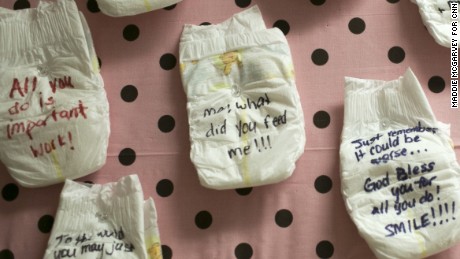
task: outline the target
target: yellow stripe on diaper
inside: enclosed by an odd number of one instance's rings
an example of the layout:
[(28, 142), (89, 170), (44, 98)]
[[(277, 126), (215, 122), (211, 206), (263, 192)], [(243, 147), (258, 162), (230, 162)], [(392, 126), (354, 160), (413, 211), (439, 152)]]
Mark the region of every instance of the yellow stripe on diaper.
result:
[(284, 75), (286, 79), (296, 78), (295, 77), (295, 73), (293, 64), (291, 63), (292, 64), (288, 65), (285, 71), (285, 74)]
[(151, 11), (153, 10), (152, 3), (151, 5), (150, 0), (144, 0), (144, 4), (147, 11)]
[(160, 259), (162, 258), (161, 245), (159, 237), (155, 236), (152, 236), (148, 238), (146, 236), (145, 241), (145, 242), (147, 250), (147, 254), (149, 259)]
[(215, 83), (215, 84), (211, 86), (210, 90), (211, 92), (220, 91), (222, 89), (230, 88), (230, 87), (227, 83), (223, 82), (218, 82), (220, 83)]
[[(426, 257), (427, 253), (425, 242), (425, 239), (424, 239), (422, 234), (419, 233), (419, 230), (414, 230), (414, 236), (417, 241), (421, 257), (421, 258)], [(412, 209), (407, 210), (407, 211), (409, 218), (415, 218), (415, 215)]]
[(51, 155), (52, 161), (56, 171), (57, 177), (62, 180), (64, 180), (64, 178), (62, 172), (61, 165), (60, 167), (59, 162), (57, 158), (54, 150), (50, 153)]
[(99, 73), (100, 71), (99, 62), (97, 56), (93, 55), (92, 60), (92, 65), (94, 74), (95, 73)]

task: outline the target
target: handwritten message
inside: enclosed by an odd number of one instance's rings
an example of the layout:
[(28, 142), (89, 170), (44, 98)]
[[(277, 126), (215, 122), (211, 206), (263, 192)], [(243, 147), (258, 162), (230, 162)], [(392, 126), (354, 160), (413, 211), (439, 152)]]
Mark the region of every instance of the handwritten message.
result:
[[(44, 142), (35, 141), (34, 135), (45, 132), (45, 128), (55, 123), (64, 122), (80, 119), (87, 119), (87, 107), (81, 99), (73, 107), (57, 109), (56, 106), (55, 94), (59, 91), (65, 89), (74, 89), (71, 76), (64, 76), (61, 78), (54, 78), (46, 83), (50, 90), (51, 96), (45, 96), (38, 85), (38, 79), (35, 77), (26, 77), (21, 80), (14, 78), (9, 91), (8, 97), (13, 100), (16, 100), (12, 106), (7, 109), (11, 121), (7, 125), (4, 133), (9, 140), (13, 139), (18, 136), (26, 135), (30, 142), (30, 152), (31, 156), (36, 158), (50, 153), (60, 148), (67, 147), (71, 150), (75, 149), (72, 140), (73, 140), (71, 131), (62, 134), (58, 134)], [(42, 114), (33, 114), (31, 117), (29, 112), (32, 108), (39, 108), (43, 115), (48, 114), (45, 116), (36, 116)], [(20, 115), (27, 113), (27, 116)]]
[[(223, 135), (234, 134), (242, 141), (236, 146), (232, 147), (227, 150), (227, 154), (230, 159), (241, 158), (255, 152), (263, 152), (272, 149), (272, 137), (268, 134), (263, 135), (261, 129), (268, 130), (280, 127), (288, 123), (287, 113), (286, 109), (278, 113), (274, 112), (270, 113), (265, 112), (267, 109), (262, 108), (270, 106), (272, 102), (268, 94), (264, 93), (255, 100), (248, 98), (240, 98), (235, 102), (226, 104), (222, 106), (205, 108), (202, 114), (204, 118), (224, 113), (238, 112), (239, 116), (235, 123), (230, 123), (229, 120), (225, 119), (219, 123), (210, 123), (206, 131), (201, 134), (207, 138), (212, 138)], [(260, 115), (255, 120), (253, 116), (245, 116), (246, 111), (260, 111)], [(229, 128), (231, 127), (233, 129), (231, 134)], [(256, 137), (253, 135), (259, 135)]]
[[(400, 221), (388, 223), (384, 226), (386, 237), (392, 237), (398, 235), (407, 234), (423, 228), (440, 226), (455, 220), (456, 208), (455, 200), (446, 202), (441, 199), (442, 188), (437, 182), (437, 161), (434, 161), (431, 155), (422, 155), (430, 153), (430, 145), (425, 142), (426, 137), (435, 137), (439, 130), (435, 128), (422, 126), (420, 122), (416, 126), (398, 130), (390, 130), (386, 132), (376, 134), (368, 139), (357, 139), (350, 142), (354, 145), (355, 158), (358, 163), (370, 163), (371, 167), (380, 165), (387, 172), (379, 177), (367, 177), (363, 183), (363, 190), (369, 194), (383, 190), (389, 190), (392, 198), (382, 200), (378, 206), (371, 205), (368, 212), (372, 215), (382, 215), (391, 214), (401, 217)], [(389, 164), (390, 161), (398, 161), (397, 165), (393, 168), (381, 165)], [(405, 157), (409, 158), (417, 155), (417, 159), (400, 161)], [(423, 157), (428, 157), (424, 161)]]
[(55, 247), (53, 250), (54, 259), (69, 258), (77, 258), (82, 255), (93, 254), (101, 256), (96, 258), (102, 258), (106, 256), (119, 255), (125, 253), (131, 253), (136, 249), (132, 243), (125, 240), (125, 234), (121, 226), (120, 228), (102, 230), (96, 233), (83, 233), (74, 235), (68, 234), (64, 234), (58, 235), (55, 239)]
[(354, 152), (357, 162), (359, 162), (366, 157), (370, 157), (370, 163), (375, 165), (384, 164), (392, 160), (410, 155), (414, 155), (415, 153), (428, 152), (427, 148), (412, 150), (407, 150), (406, 145), (412, 143), (418, 143), (422, 141), (422, 139), (418, 134), (423, 132), (437, 134), (438, 128), (422, 127), (420, 121), (417, 126), (410, 128), (398, 130), (391, 130), (385, 133), (379, 133), (368, 139), (357, 139), (351, 142), (354, 146), (355, 152)]

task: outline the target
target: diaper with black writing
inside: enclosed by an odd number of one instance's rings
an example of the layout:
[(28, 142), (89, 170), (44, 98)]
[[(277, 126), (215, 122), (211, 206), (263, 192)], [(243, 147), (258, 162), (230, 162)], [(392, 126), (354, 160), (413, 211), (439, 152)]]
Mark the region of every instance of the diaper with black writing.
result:
[[(419, 11), (424, 24), (437, 43), (445, 47), (451, 48), (451, 38), (455, 37), (457, 46), (459, 38), (456, 29), (454, 32), (454, 36), (452, 36), (452, 24), (451, 9), (454, 3), (454, 10), (457, 10), (458, 14), (458, 7), (460, 7), (460, 1), (442, 0), (410, 0), (414, 3), (419, 7)], [(458, 18), (454, 20), (458, 22)]]
[(378, 258), (421, 258), (437, 253), (457, 243), (460, 239), (460, 168), (457, 162), (450, 134), (449, 126), (436, 120), (420, 85), (410, 68), (401, 78), (391, 81), (368, 80), (353, 78), (345, 78), (345, 115), (340, 149), (342, 192), (346, 207), (359, 232)]
[(65, 184), (61, 193), (59, 205), (46, 251), (44, 257), (45, 259), (64, 258), (77, 258), (82, 259), (105, 258), (130, 259), (162, 259), (161, 246), (157, 222), (157, 216), (154, 201), (150, 198), (144, 201), (142, 189), (137, 175), (130, 175), (122, 178), (115, 182), (103, 184), (87, 184), (66, 180)]
[(63, 181), (68, 178), (74, 179), (96, 171), (105, 164), (109, 133), (109, 109), (106, 95), (91, 37), (87, 24), (73, 0), (59, 0), (55, 2), (40, 2), (37, 8), (13, 11), (0, 8), (0, 159), (13, 177), (22, 185), (28, 187), (44, 186)]
[(101, 11), (105, 14), (111, 16), (117, 17), (126, 16), (130, 16), (148, 12), (170, 6), (177, 3), (182, 0), (97, 0), (98, 6)]
[(185, 25), (180, 41), (180, 57), (182, 80), (187, 98), (187, 106), (190, 129), (191, 151), (191, 159), (197, 170), (201, 184), (209, 188), (220, 189), (239, 188), (273, 183), (278, 182), (290, 176), (295, 168), (295, 162), (304, 151), (305, 137), (303, 114), (295, 83), (294, 70), (289, 47), (284, 34), (277, 28), (267, 29), (256, 5), (219, 24), (204, 26)]

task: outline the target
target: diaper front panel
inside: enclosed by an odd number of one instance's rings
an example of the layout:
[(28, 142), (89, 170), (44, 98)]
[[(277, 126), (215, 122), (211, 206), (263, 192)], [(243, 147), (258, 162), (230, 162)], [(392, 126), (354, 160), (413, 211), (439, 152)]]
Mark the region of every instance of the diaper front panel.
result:
[(0, 158), (14, 178), (22, 185), (32, 187), (49, 185), (69, 178), (73, 179), (93, 172), (100, 168), (105, 162), (109, 131), (108, 103), (102, 79), (94, 62), (96, 58), (93, 51), (91, 39), (86, 36), (86, 23), (80, 15), (73, 1), (62, 0), (55, 3), (41, 3), (37, 9), (0, 14), (0, 28), (2, 34), (10, 36), (0, 51), (5, 58), (0, 65), (0, 103), (2, 108), (0, 112)]

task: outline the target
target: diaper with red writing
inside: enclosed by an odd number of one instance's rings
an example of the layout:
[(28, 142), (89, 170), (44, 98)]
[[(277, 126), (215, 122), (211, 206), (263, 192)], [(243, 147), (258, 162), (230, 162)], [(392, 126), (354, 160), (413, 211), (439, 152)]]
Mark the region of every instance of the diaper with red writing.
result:
[(83, 176), (96, 171), (105, 164), (109, 133), (109, 109), (106, 95), (90, 33), (85, 20), (73, 0), (59, 0), (55, 2), (40, 2), (37, 8), (13, 11), (0, 8), (0, 103), (0, 159), (7, 168), (12, 177), (22, 185), (28, 187), (44, 186)]
[(204, 26), (185, 25), (180, 41), (180, 56), (182, 80), (187, 99), (187, 106), (190, 129), (191, 151), (191, 159), (197, 169), (200, 181), (203, 186), (216, 189), (240, 188), (274, 183), (284, 180), (293, 173), (296, 161), (304, 151), (305, 137), (303, 114), (295, 83), (294, 69), (288, 43), (283, 33), (277, 28), (267, 29), (256, 5), (219, 24)]
[[(452, 31), (452, 21), (458, 23), (458, 12), (460, 5), (460, 1), (456, 0), (410, 0), (418, 6), (420, 14), (424, 24), (430, 33), (437, 43), (445, 47), (450, 48), (452, 43), (451, 40), (455, 38), (455, 46), (457, 46), (459, 38), (457, 30)], [(452, 19), (452, 14), (454, 14), (454, 19)], [(457, 27), (458, 25), (454, 26)]]
[(439, 252), (456, 244), (460, 239), (460, 167), (457, 162), (450, 134), (449, 126), (437, 121), (415, 75), (409, 69), (401, 78), (391, 81), (369, 80), (346, 77), (345, 82), (345, 113), (340, 150), (342, 191), (347, 210), (362, 236), (378, 258), (422, 258)]
[(170, 6), (176, 4), (182, 0), (97, 0), (98, 6), (99, 8), (104, 14), (115, 17), (130, 16), (148, 12)]
[(75, 258), (84, 259), (103, 258), (126, 259), (162, 259), (160, 238), (157, 223), (157, 215), (153, 199), (143, 200), (143, 194), (140, 182), (137, 175), (128, 175), (115, 182), (103, 184), (87, 184), (66, 180), (60, 196), (60, 200), (55, 219), (44, 257), (45, 259), (64, 258)]

